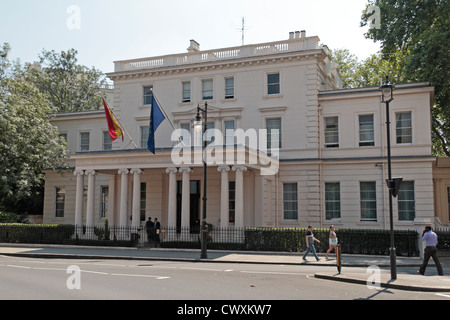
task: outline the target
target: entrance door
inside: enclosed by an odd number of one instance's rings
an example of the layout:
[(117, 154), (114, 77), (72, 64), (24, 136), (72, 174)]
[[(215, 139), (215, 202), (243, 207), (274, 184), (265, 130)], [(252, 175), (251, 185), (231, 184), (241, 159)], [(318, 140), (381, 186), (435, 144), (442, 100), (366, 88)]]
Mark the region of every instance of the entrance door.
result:
[[(200, 225), (200, 180), (191, 180), (190, 183), (190, 227), (192, 233), (198, 233)], [(181, 232), (181, 215), (182, 193), (182, 181), (177, 181), (177, 219), (176, 223), (177, 227), (177, 232)]]

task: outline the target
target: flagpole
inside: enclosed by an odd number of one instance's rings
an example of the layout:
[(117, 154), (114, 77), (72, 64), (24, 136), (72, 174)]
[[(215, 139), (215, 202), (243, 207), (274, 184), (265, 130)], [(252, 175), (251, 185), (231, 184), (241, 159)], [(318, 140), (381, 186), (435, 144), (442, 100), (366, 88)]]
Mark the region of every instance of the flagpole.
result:
[[(120, 120), (120, 119), (115, 113), (113, 109), (109, 108), (112, 114), (116, 119), (119, 123), (121, 127), (121, 131), (122, 129), (127, 135), (130, 140), (133, 144), (136, 149), (140, 149), (136, 144), (128, 132), (125, 128), (125, 127)], [(103, 93), (100, 90), (101, 97), (104, 99)]]

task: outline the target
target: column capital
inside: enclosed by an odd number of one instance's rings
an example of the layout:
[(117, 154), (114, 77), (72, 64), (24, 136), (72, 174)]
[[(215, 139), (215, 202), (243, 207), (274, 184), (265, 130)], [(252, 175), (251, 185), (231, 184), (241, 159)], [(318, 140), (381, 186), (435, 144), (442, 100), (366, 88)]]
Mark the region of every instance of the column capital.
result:
[(120, 174), (124, 175), (125, 173), (125, 175), (129, 173), (129, 170), (127, 169), (119, 169), (118, 172), (118, 174)]
[(247, 171), (247, 167), (245, 166), (234, 166), (233, 165), (232, 170), (237, 172), (238, 171), (242, 172)]
[(193, 171), (193, 169), (189, 167), (181, 167), (180, 169), (179, 167), (179, 172), (181, 173), (185, 172), (188, 173), (192, 173)]
[(136, 168), (129, 170), (129, 173), (134, 174), (141, 174), (143, 171), (142, 170), (138, 168)]
[(92, 176), (96, 175), (96, 171), (91, 169), (92, 170), (86, 170), (85, 173), (86, 176)]
[(178, 170), (176, 167), (172, 167), (170, 168), (166, 168), (166, 173), (173, 174), (171, 173), (175, 174), (179, 171)]
[(80, 175), (81, 176), (85, 174), (84, 171), (85, 170), (74, 170), (73, 174), (76, 176)]
[(230, 167), (228, 166), (220, 166), (216, 169), (220, 172), (228, 172), (230, 171)]

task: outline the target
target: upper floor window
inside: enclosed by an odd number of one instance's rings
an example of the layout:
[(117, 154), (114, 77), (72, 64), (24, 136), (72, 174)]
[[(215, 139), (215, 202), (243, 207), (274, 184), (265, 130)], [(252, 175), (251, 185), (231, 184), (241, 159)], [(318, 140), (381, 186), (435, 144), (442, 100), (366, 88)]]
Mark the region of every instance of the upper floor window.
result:
[(339, 146), (339, 137), (338, 122), (338, 118), (337, 116), (335, 117), (327, 117), (324, 119), (325, 123), (325, 147), (328, 148), (338, 148)]
[(235, 137), (234, 133), (235, 125), (235, 121), (233, 120), (228, 120), (224, 121), (225, 132), (224, 137), (225, 141), (223, 142), (227, 145), (234, 145), (236, 140)]
[(371, 115), (360, 115), (359, 118), (359, 146), (374, 146), (375, 144), (374, 133), (374, 118), (373, 114)]
[(191, 82), (189, 81), (185, 81), (187, 82), (182, 82), (182, 102), (190, 102), (191, 100)]
[(147, 148), (149, 132), (149, 126), (141, 126), (140, 129), (140, 147), (143, 148)]
[(267, 139), (267, 149), (269, 154), (270, 154), (270, 150), (275, 147), (272, 143), (278, 142), (278, 148), (282, 148), (282, 137), (281, 118), (269, 118), (271, 119), (266, 119)]
[(146, 105), (152, 105), (153, 93), (153, 86), (145, 86), (143, 89), (143, 104)]
[(278, 73), (267, 74), (267, 94), (269, 95), (280, 94), (280, 74)]
[(411, 112), (403, 112), (401, 113), (397, 113), (396, 116), (396, 132), (397, 144), (405, 144), (412, 143), (412, 121)]
[(112, 141), (110, 136), (109, 131), (104, 131), (103, 134), (103, 150), (111, 150), (112, 148)]
[(233, 99), (234, 97), (234, 77), (228, 77), (230, 78), (225, 78), (225, 99)]
[(90, 145), (90, 133), (88, 132), (83, 132), (81, 133), (80, 134), (80, 151), (89, 151)]
[(207, 79), (209, 80), (202, 80), (202, 100), (212, 100), (213, 98), (213, 80), (211, 79)]

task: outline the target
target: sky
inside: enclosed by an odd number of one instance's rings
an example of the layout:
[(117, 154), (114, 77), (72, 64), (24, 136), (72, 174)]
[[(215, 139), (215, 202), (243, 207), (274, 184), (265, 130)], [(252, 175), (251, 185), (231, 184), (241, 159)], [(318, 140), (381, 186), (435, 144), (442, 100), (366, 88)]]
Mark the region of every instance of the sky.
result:
[(88, 67), (94, 67), (105, 73), (114, 71), (114, 61), (180, 53), (185, 52), (192, 38), (199, 43), (201, 50), (206, 50), (238, 46), (242, 45), (242, 18), (245, 18), (244, 44), (252, 44), (283, 40), (287, 40), (291, 31), (306, 30), (306, 36), (319, 36), (321, 44), (325, 44), (331, 49), (345, 48), (362, 60), (379, 51), (381, 45), (363, 37), (368, 28), (360, 28), (361, 14), (369, 0), (219, 0), (38, 0), (0, 0), (0, 45), (6, 42), (11, 46), (10, 58), (14, 60), (19, 59), (21, 63), (37, 61), (42, 50), (66, 51), (74, 47), (78, 52), (78, 62)]

